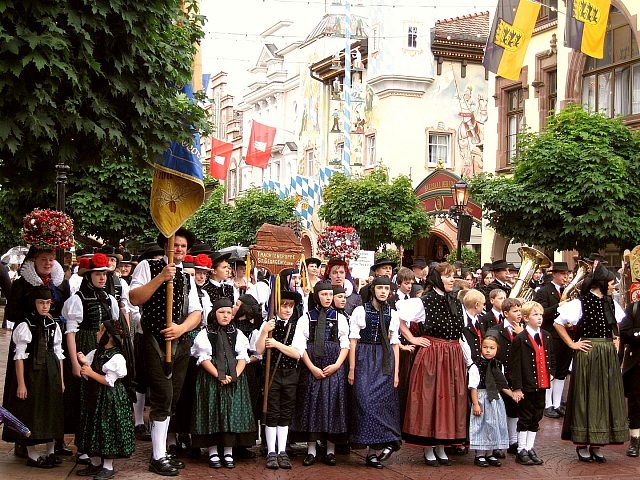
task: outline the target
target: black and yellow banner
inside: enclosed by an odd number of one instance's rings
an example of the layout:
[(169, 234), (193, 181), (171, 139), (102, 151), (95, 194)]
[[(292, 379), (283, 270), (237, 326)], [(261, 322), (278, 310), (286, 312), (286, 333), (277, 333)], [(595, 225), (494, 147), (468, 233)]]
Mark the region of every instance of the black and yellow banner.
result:
[(496, 14), (485, 50), (483, 65), (490, 71), (510, 80), (518, 80), (525, 54), (533, 32), (540, 9), (540, 4), (525, 0), (500, 0), (497, 7)]
[(580, 51), (594, 58), (603, 58), (604, 54), (604, 44), (611, 2), (610, 0), (567, 0), (567, 8), (565, 30), (565, 46)]

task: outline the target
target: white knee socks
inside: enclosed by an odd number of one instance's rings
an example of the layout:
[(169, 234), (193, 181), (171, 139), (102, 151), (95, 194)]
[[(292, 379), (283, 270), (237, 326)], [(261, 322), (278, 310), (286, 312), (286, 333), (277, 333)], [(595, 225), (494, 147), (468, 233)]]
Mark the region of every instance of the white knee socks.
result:
[(558, 408), (561, 406), (562, 396), (563, 393), (565, 380), (554, 379), (552, 382), (552, 403), (554, 408)]
[(51, 441), (53, 442), (47, 442), (46, 446), (47, 450), (47, 455), (49, 455), (54, 454), (54, 450), (55, 442)]
[(113, 470), (113, 459), (103, 459), (103, 468), (110, 470)]
[(534, 446), (536, 435), (537, 432), (533, 432), (529, 431), (525, 433), (527, 434), (526, 439), (527, 451), (532, 450)]
[(276, 443), (277, 427), (273, 427), (265, 426), (265, 438), (267, 446), (267, 453), (276, 453)]
[(335, 443), (328, 441), (327, 442), (326, 449), (326, 453), (329, 454), (335, 454)]
[(158, 460), (166, 456), (166, 446), (169, 423), (169, 416), (162, 421), (151, 421), (151, 429), (152, 451), (153, 459)]
[(545, 409), (550, 407), (553, 406), (552, 393), (552, 389), (550, 388), (545, 390)]
[(515, 418), (507, 417), (507, 426), (508, 430), (509, 442), (510, 445), (519, 443), (518, 442), (518, 437), (517, 426), (518, 418)]
[(316, 456), (316, 441), (311, 441), (313, 442), (307, 442), (307, 453), (312, 455), (315, 456)]
[(528, 450), (527, 445), (527, 431), (519, 431), (518, 434), (518, 452), (522, 451), (523, 450)]
[(444, 445), (437, 445), (435, 448), (435, 454), (438, 458), (442, 459), (446, 459), (448, 458), (446, 454), (444, 449)]
[(423, 450), (424, 454), (423, 452), (425, 458), (430, 461), (432, 461), (436, 460), (433, 447), (425, 447)]
[(136, 392), (136, 402), (133, 407), (134, 413), (134, 423), (136, 426), (139, 425), (144, 424), (144, 414), (145, 398), (145, 394), (140, 393)]
[(278, 454), (286, 451), (287, 440), (288, 434), (288, 426), (277, 426), (276, 429)]

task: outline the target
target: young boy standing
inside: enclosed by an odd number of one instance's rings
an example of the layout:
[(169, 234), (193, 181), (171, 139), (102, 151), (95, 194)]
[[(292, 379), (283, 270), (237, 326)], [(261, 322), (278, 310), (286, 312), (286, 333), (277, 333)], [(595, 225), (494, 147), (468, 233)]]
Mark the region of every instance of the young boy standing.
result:
[[(296, 333), (296, 323), (298, 318), (292, 314), (303, 299), (298, 292), (281, 291), (281, 301), (276, 318), (262, 324), (255, 347), (256, 353), (261, 356), (267, 347), (272, 349), (271, 360), (271, 376), (268, 394), (265, 433), (267, 448), (267, 457), (266, 468), (271, 469), (291, 469), (291, 464), (285, 450), (287, 445), (288, 427), (294, 412), (299, 373), (297, 368), (298, 362), (305, 352), (306, 346), (306, 340), (304, 336)], [(268, 338), (268, 332), (273, 332), (272, 337)]]
[(492, 327), (501, 324), (503, 319), (502, 302), (507, 298), (505, 292), (501, 289), (495, 288), (489, 292), (489, 300), (491, 308), (486, 314), (482, 316), (481, 321), (485, 331)]
[(523, 465), (540, 465), (544, 462), (538, 457), (533, 447), (537, 431), (544, 412), (546, 390), (550, 387), (555, 369), (555, 362), (552, 350), (552, 340), (550, 334), (541, 329), (544, 309), (540, 303), (529, 301), (523, 305), (521, 311), (526, 326), (524, 330), (514, 338), (511, 355), (510, 371), (515, 402), (520, 400), (517, 407), (518, 417), (518, 452), (516, 458), (516, 462)]

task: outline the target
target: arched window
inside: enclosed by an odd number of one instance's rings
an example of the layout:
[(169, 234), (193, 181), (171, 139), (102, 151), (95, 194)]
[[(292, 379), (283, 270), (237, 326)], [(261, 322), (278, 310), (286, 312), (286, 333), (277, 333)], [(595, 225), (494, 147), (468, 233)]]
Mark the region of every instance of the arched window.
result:
[(583, 74), (582, 93), (582, 103), (587, 110), (601, 113), (610, 117), (635, 115), (640, 113), (640, 56), (635, 35), (625, 17), (616, 7), (611, 7), (607, 32), (605, 39), (604, 54), (603, 59), (587, 58)]

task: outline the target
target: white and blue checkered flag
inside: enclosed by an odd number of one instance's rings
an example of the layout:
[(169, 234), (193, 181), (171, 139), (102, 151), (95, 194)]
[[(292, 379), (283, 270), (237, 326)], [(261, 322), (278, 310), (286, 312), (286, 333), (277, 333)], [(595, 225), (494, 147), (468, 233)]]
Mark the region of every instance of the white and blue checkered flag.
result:
[(273, 191), (278, 194), (281, 199), (286, 199), (289, 195), (289, 186), (284, 186), (278, 181), (273, 181), (269, 180), (263, 182), (263, 191)]
[(291, 178), (290, 195), (294, 196), (296, 203), (296, 211), (301, 218), (306, 229), (310, 226), (312, 217), (314, 213), (320, 189), (319, 185), (316, 182), (315, 178), (311, 178), (297, 175)]
[(318, 182), (321, 189), (328, 185), (330, 179), (333, 174), (337, 171), (329, 167), (321, 167), (318, 173)]

